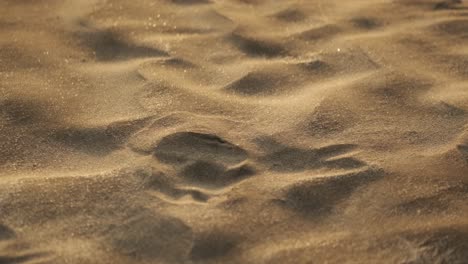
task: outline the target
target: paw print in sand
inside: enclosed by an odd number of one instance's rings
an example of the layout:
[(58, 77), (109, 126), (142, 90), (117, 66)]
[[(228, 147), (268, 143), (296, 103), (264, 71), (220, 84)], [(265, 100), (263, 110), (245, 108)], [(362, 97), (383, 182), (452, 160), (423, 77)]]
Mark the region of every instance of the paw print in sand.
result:
[(173, 173), (165, 173), (160, 171), (154, 172), (140, 172), (144, 177), (147, 184), (151, 188), (157, 190), (173, 201), (177, 201), (184, 197), (189, 197), (194, 201), (203, 202), (207, 201), (215, 191), (231, 186), (253, 175), (255, 171), (246, 161), (248, 157), (247, 152), (243, 149), (215, 135), (195, 132), (177, 132), (162, 138), (154, 149), (153, 156), (160, 162), (167, 165), (173, 170), (174, 177), (168, 176)]

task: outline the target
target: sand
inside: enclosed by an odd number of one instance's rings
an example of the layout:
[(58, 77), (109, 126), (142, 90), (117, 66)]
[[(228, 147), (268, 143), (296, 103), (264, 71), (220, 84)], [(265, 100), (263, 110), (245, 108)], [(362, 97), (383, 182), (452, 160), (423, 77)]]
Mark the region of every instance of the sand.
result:
[(181, 263), (468, 263), (468, 5), (467, 1), (399, 0), (106, 0), (0, 0), (0, 263), (77, 263), (82, 264)]

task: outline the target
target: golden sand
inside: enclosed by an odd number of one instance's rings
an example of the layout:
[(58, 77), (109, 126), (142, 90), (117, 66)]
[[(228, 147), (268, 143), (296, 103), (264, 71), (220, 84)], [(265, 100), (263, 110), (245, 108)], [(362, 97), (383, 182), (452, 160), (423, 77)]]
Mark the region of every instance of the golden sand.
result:
[(468, 5), (467, 1), (413, 0), (22, 0), (0, 0), (0, 263), (117, 264), (154, 263), (468, 263)]

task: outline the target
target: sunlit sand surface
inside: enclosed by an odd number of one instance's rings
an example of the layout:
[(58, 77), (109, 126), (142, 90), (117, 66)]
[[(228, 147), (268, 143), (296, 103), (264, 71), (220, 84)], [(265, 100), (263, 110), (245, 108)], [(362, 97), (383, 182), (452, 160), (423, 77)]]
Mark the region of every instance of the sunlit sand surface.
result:
[(131, 0), (0, 0), (0, 263), (59, 264), (207, 263), (468, 263), (468, 2), (433, 0)]

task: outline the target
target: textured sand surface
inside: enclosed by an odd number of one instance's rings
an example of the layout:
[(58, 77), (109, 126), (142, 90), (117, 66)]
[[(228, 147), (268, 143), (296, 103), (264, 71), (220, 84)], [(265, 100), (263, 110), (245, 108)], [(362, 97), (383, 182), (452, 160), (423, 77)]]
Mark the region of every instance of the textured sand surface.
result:
[(397, 0), (0, 0), (0, 264), (21, 263), (125, 264), (134, 263), (468, 263), (468, 5), (467, 1)]

